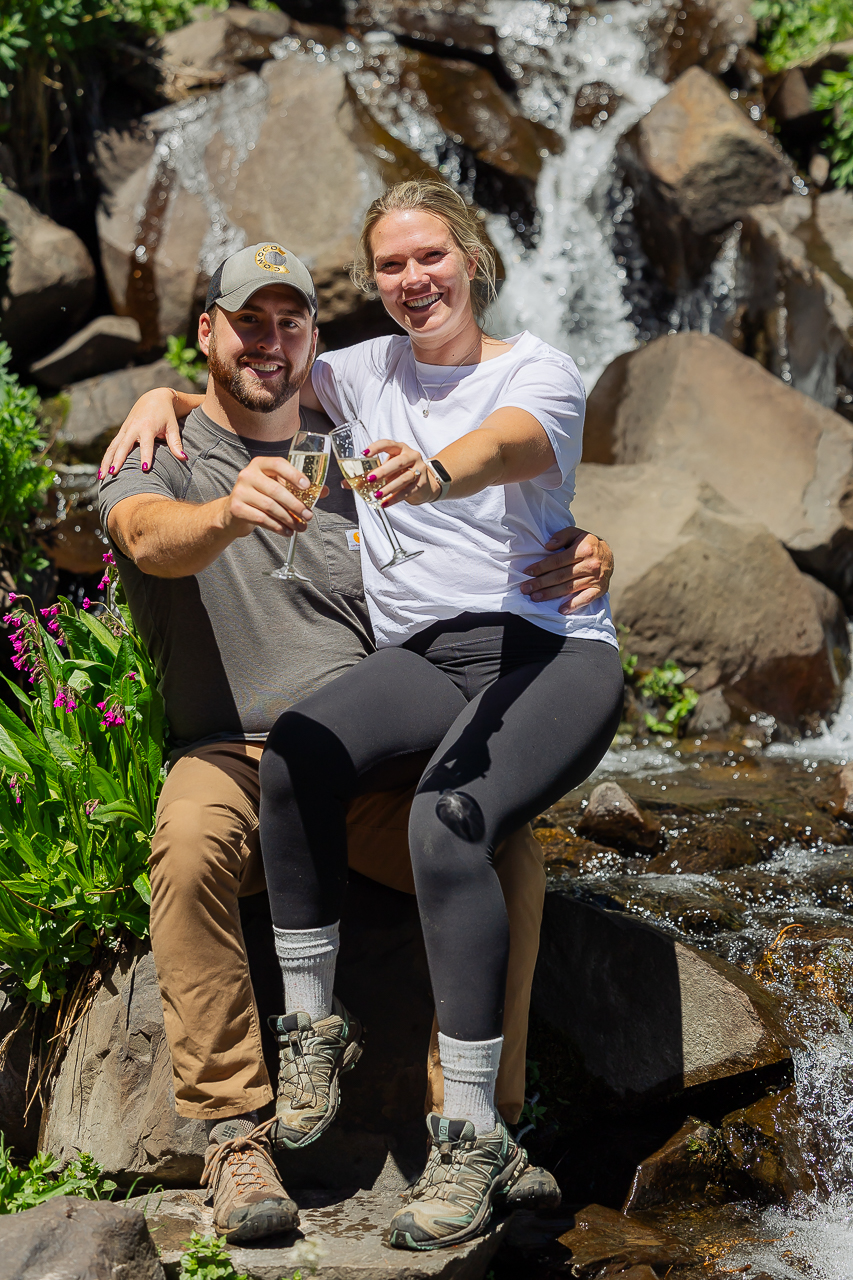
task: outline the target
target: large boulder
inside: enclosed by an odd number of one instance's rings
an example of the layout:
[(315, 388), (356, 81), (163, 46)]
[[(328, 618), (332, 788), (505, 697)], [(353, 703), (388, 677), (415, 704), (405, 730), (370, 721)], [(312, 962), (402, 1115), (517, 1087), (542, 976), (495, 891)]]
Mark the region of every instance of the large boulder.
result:
[(599, 463), (652, 463), (656, 468), (673, 467), (711, 487), (735, 510), (751, 520), (763, 523), (788, 549), (800, 566), (830, 586), (853, 612), (853, 427), (844, 419), (794, 389), (716, 337), (694, 333), (665, 336), (637, 350), (621, 355), (607, 368), (589, 397), (583, 459)]
[(321, 323), (351, 312), (362, 303), (344, 268), (353, 256), (360, 216), (380, 186), (376, 158), (361, 156), (350, 136), (356, 125), (341, 64), (296, 49), (284, 57), (266, 62), (259, 74), (247, 74), (210, 93), (151, 114), (133, 137), (103, 140), (101, 151), (118, 178), (129, 154), (139, 158), (144, 143), (148, 156), (108, 194), (97, 217), (102, 259), (114, 310), (138, 319), (145, 346), (157, 346), (170, 334), (186, 333), (203, 305), (208, 279), (228, 252), (257, 241), (278, 241), (304, 259), (314, 275), (319, 294)]
[(50, 348), (51, 344), (75, 328), (84, 318), (91, 304), (95, 289), (95, 269), (90, 256), (82, 241), (71, 231), (38, 212), (20, 195), (4, 187), (0, 191), (0, 224), (4, 225), (11, 239), (11, 255), (2, 306), (2, 336), (11, 346), (17, 360), (23, 362)]
[[(595, 527), (613, 548), (616, 564), (611, 594), (615, 620), (630, 629), (626, 644), (646, 668), (672, 658), (689, 674), (690, 683), (700, 690), (724, 686), (735, 703), (746, 704), (791, 724), (811, 722), (830, 713), (839, 701), (848, 652), (845, 620), (839, 601), (827, 588), (800, 571), (768, 528), (743, 518), (708, 482), (659, 462), (630, 465), (581, 464), (573, 510), (581, 527)], [(742, 443), (737, 461), (746, 467)]]
[(673, 1094), (691, 1086), (732, 1077), (789, 1058), (789, 1041), (778, 1004), (756, 981), (713, 954), (684, 945), (651, 925), (627, 914), (604, 910), (576, 898), (569, 888), (552, 883), (546, 894), (541, 940), (532, 998), (532, 1010), (571, 1047), (574, 1059), (616, 1099), (624, 1103)]
[(89, 378), (74, 384), (68, 388), (68, 409), (63, 421), (61, 435), (63, 440), (79, 446), (89, 445), (105, 432), (117, 429), (127, 416), (136, 400), (147, 391), (163, 386), (186, 392), (198, 392), (201, 388), (176, 371), (168, 361), (161, 360), (150, 364)]
[(3, 1218), (0, 1258), (0, 1280), (104, 1280), (121, 1277), (130, 1280), (165, 1280), (165, 1274), (142, 1213), (136, 1208), (108, 1202), (94, 1202), (78, 1197), (57, 1196), (36, 1207)]
[(34, 379), (44, 387), (54, 390), (89, 377), (120, 369), (131, 363), (138, 349), (141, 335), (138, 324), (133, 318), (107, 315), (97, 317), (53, 352), (31, 365), (30, 372)]
[(273, 57), (271, 46), (291, 31), (291, 20), (275, 7), (261, 12), (233, 5), (224, 11), (202, 10), (196, 20), (165, 35), (162, 40), (162, 56), (165, 66), (167, 81), (171, 81), (173, 95), (178, 96), (181, 92), (201, 84), (217, 84), (236, 77), (246, 71), (246, 64), (255, 64)]
[[(773, 373), (830, 409), (836, 407), (840, 385), (853, 387), (853, 278), (847, 281), (851, 293), (845, 292), (843, 268), (839, 267), (825, 236), (835, 240), (841, 260), (853, 259), (847, 240), (853, 236), (853, 196), (845, 192), (834, 192), (816, 199), (794, 194), (776, 205), (754, 207), (744, 216), (740, 252), (747, 274), (744, 305), (737, 322), (749, 345)], [(832, 199), (840, 194), (842, 202)]]
[(618, 152), (636, 198), (636, 216), (645, 250), (671, 289), (680, 292), (704, 274), (718, 247), (706, 237), (729, 226), (754, 204), (775, 202), (791, 191), (792, 169), (778, 146), (733, 103), (721, 84), (704, 70), (694, 66), (678, 77), (671, 90), (622, 139)]

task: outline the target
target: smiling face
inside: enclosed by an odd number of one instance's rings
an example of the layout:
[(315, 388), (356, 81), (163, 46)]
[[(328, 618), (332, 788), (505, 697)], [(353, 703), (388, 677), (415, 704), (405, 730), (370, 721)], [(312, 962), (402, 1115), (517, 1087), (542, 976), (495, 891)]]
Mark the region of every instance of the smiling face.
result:
[(470, 285), (476, 270), (476, 259), (466, 259), (445, 222), (433, 214), (418, 210), (395, 210), (381, 217), (373, 229), (370, 240), (376, 285), (386, 310), (414, 339), (444, 340), (474, 323)]
[(229, 312), (217, 306), (212, 316), (205, 312), (199, 322), (199, 345), (208, 358), (209, 372), (215, 383), (247, 409), (260, 413), (270, 413), (278, 409), (294, 396), (308, 377), (313, 359), (317, 334), (307, 303), (299, 292), (285, 285), (270, 285), (257, 290), (240, 310)]

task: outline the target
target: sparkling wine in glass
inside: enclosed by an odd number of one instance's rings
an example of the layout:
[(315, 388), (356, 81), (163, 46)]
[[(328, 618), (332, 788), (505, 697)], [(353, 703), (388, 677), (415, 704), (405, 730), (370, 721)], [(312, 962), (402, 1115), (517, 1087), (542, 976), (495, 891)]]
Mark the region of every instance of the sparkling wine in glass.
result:
[[(303, 502), (306, 507), (313, 508), (324, 486), (330, 457), (331, 443), (328, 434), (299, 430), (293, 438), (288, 453), (288, 461), (310, 481), (309, 487), (304, 490), (288, 480), (283, 482), (286, 488)], [(280, 580), (309, 582), (309, 578), (295, 570), (293, 565), (297, 536), (294, 532), (290, 537), (285, 562), (279, 569), (272, 571), (268, 575)]]
[(400, 543), (379, 500), (374, 496), (375, 482), (369, 484), (367, 477), (379, 465), (376, 457), (364, 457), (364, 451), (371, 443), (366, 429), (359, 419), (344, 423), (330, 432), (329, 436), (342, 474), (348, 486), (373, 509), (377, 512), (392, 549), (391, 559), (379, 567), (383, 572), (423, 554), (422, 550), (406, 551)]

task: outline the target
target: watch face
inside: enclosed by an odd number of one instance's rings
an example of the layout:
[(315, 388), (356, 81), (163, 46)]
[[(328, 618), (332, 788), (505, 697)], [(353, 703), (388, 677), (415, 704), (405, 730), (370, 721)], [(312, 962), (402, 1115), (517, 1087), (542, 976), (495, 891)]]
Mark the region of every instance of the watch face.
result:
[(430, 461), (434, 470), (445, 483), (451, 483), (451, 476), (441, 462), (434, 459)]

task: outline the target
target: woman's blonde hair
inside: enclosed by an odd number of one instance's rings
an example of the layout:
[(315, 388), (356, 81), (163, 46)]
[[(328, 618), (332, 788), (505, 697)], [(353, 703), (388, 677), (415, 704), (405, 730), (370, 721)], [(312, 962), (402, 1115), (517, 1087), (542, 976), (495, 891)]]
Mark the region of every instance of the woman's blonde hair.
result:
[(375, 281), (371, 240), (373, 230), (382, 217), (391, 212), (416, 210), (431, 213), (446, 224), (454, 240), (467, 261), (476, 260), (476, 269), (471, 284), (471, 302), (475, 316), (480, 317), (495, 297), (496, 257), (494, 250), (484, 233), (477, 215), (454, 189), (438, 179), (418, 178), (397, 183), (372, 202), (365, 215), (354, 262), (350, 269), (351, 278), (358, 288), (369, 293), (375, 286)]

